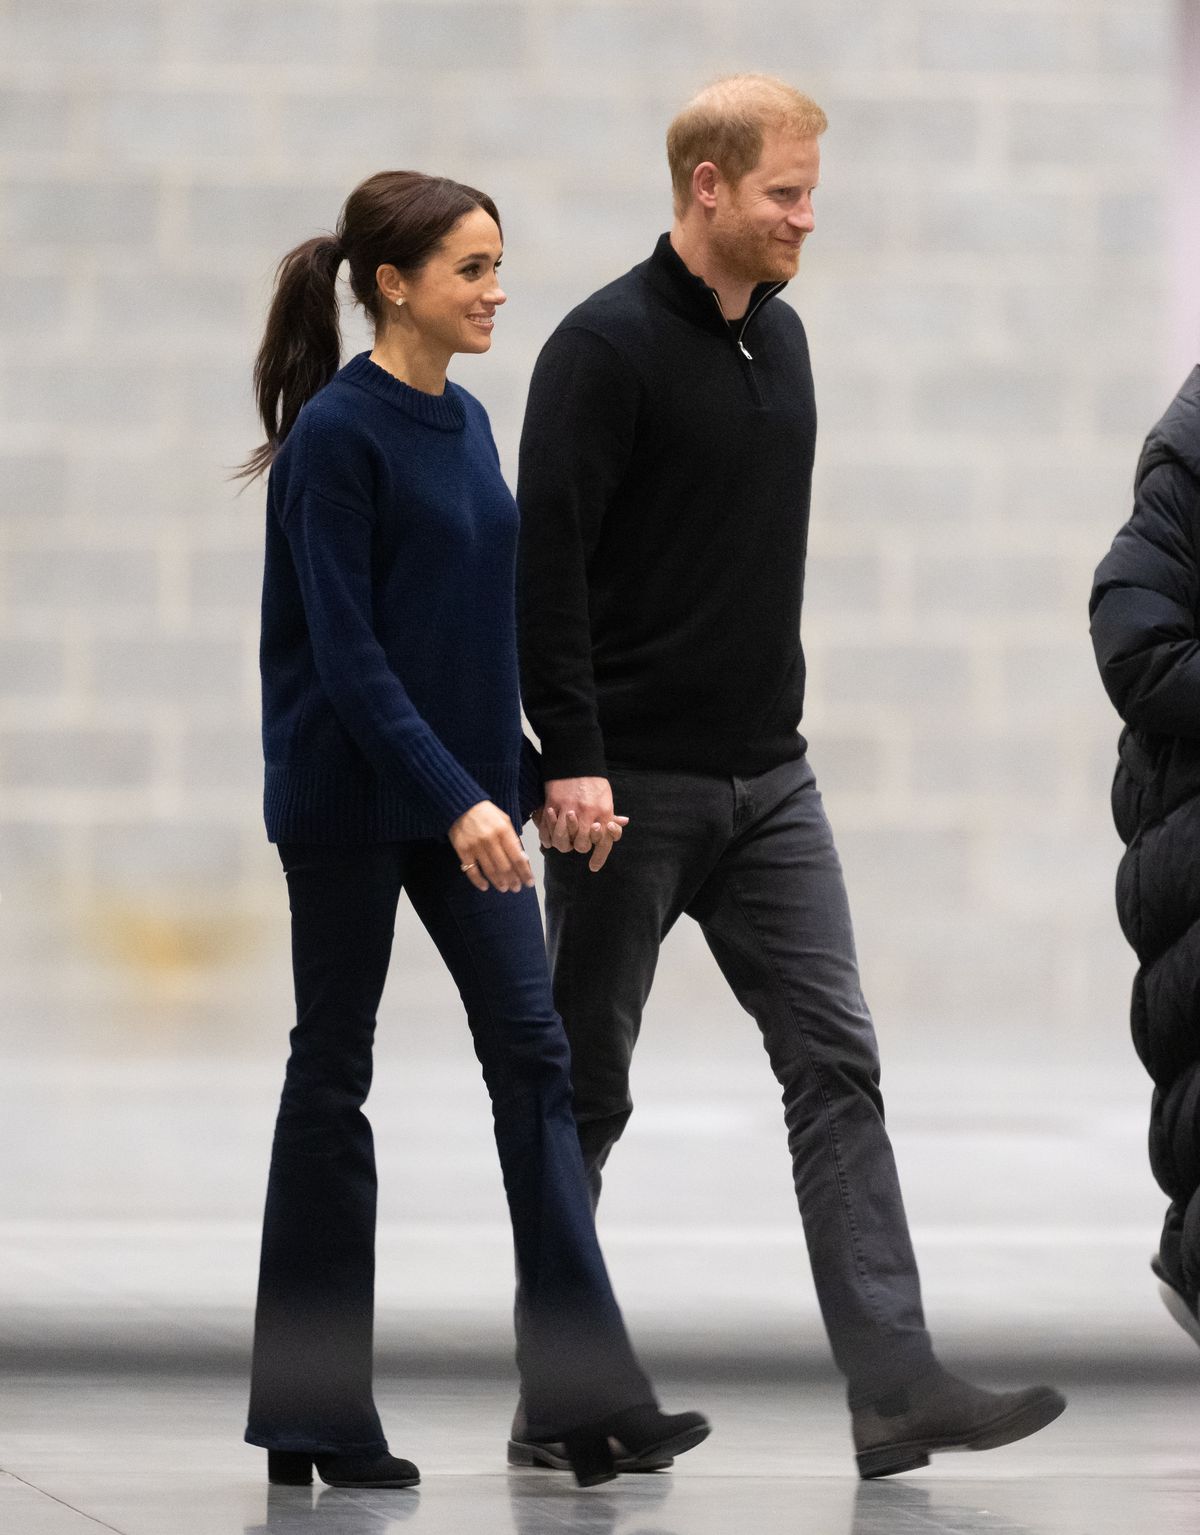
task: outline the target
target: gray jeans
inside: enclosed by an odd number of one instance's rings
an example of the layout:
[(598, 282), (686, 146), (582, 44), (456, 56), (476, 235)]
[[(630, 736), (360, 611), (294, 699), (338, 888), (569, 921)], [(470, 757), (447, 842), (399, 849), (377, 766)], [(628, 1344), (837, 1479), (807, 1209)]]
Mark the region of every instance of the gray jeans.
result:
[(663, 939), (682, 913), (696, 920), (736, 998), (757, 1023), (782, 1093), (796, 1191), (822, 1314), (838, 1367), (847, 1379), (852, 1408), (895, 1390), (933, 1366), (933, 1358), (892, 1150), (885, 1127), (876, 1037), (860, 987), (851, 922), (840, 864), (811, 767), (804, 757), (747, 780), (643, 769), (611, 771), (616, 810), (631, 817), (630, 830), (600, 874), (591, 874), (582, 855), (546, 853), (546, 908), (555, 1005), (564, 1022), (572, 1050), (575, 1114), (594, 1201), (599, 1199), (602, 1170), (632, 1111), (628, 1071)]

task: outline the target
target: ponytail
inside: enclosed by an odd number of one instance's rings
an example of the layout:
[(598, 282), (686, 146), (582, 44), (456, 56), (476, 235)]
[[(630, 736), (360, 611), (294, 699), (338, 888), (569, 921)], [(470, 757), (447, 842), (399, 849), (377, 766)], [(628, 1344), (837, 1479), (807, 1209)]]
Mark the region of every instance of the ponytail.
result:
[(267, 438), (238, 471), (236, 477), (252, 480), (268, 469), (305, 403), (332, 379), (340, 364), (341, 345), (336, 278), (344, 255), (340, 241), (329, 234), (307, 240), (284, 257), (277, 270), (275, 290), (264, 335), (254, 366), (255, 399)]

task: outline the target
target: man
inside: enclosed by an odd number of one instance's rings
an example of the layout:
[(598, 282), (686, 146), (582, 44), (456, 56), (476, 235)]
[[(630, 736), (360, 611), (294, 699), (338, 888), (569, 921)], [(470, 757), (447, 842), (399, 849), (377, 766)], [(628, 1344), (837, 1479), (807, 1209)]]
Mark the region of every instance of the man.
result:
[[(813, 216), (825, 115), (813, 100), (766, 76), (731, 76), (702, 91), (667, 132), (676, 219), (650, 258), (567, 315), (545, 346), (533, 375), (521, 448), (518, 499), (523, 513), (519, 601), (524, 705), (541, 741), (547, 803), (539, 819), (546, 860), (547, 924), (557, 1003), (572, 1045), (577, 1124), (595, 1199), (604, 1165), (632, 1110), (627, 1074), (662, 940), (682, 913), (697, 921), (736, 998), (757, 1022), (783, 1095), (796, 1190), (824, 1322), (847, 1387), (860, 1475), (870, 1478), (925, 1465), (932, 1450), (999, 1446), (1040, 1429), (1060, 1414), (1066, 1402), (1047, 1387), (995, 1395), (957, 1380), (937, 1364), (923, 1318), (918, 1277), (883, 1113), (874, 1027), (861, 994), (841, 870), (799, 729), (806, 676), (799, 628), (816, 418), (804, 325), (778, 295), (795, 274)], [(526, 1463), (537, 1455), (517, 1421), (513, 1447)]]

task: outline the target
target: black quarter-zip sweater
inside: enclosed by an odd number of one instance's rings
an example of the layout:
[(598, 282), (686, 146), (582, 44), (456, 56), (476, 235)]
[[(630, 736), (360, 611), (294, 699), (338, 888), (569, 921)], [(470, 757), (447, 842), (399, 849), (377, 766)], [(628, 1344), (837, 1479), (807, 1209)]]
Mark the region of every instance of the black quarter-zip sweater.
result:
[(664, 234), (651, 257), (571, 311), (545, 344), (533, 374), (521, 444), (518, 495), (521, 518), (518, 601), (523, 703), (541, 742), (545, 778), (603, 775), (610, 766), (743, 775), (762, 772), (804, 753), (799, 732), (806, 668), (799, 630), (816, 427), (814, 393), (805, 331), (797, 313), (776, 297), (783, 283), (757, 287), (742, 321), (727, 323), (714, 291), (689, 271)]

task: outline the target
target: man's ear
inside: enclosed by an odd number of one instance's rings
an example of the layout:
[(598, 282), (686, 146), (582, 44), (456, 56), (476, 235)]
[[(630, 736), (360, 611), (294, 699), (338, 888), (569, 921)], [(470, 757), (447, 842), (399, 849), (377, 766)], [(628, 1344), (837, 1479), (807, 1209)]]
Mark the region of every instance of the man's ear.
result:
[(718, 185), (721, 179), (719, 170), (713, 162), (707, 161), (698, 165), (692, 173), (692, 197), (703, 206), (710, 210), (716, 206)]

